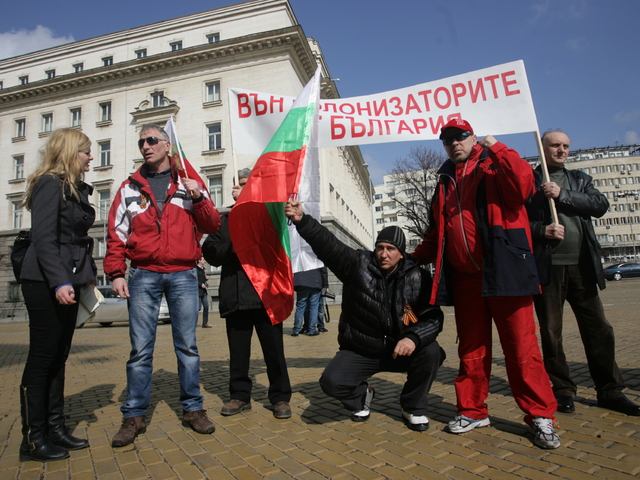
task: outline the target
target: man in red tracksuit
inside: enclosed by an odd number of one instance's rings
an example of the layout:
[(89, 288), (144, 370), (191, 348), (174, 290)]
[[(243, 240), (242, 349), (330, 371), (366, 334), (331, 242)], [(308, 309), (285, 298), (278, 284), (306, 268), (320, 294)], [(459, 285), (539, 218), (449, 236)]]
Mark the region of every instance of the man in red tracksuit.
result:
[(540, 291), (525, 203), (534, 191), (534, 176), (530, 165), (516, 153), (490, 135), (478, 142), (470, 123), (456, 118), (442, 127), (440, 138), (449, 157), (439, 170), (439, 179), (432, 202), (429, 227), (414, 254), (424, 264), (437, 262), (430, 304), (454, 305), (459, 344), (460, 370), (455, 382), (458, 414), (448, 425), (450, 433), (462, 433), (490, 424), (486, 402), (492, 359), (492, 317), (496, 324), (504, 353), (507, 372), (512, 392), (534, 436), (534, 443), (541, 448), (558, 448), (560, 442), (553, 425), (557, 405), (542, 360), (535, 331), (532, 296)]

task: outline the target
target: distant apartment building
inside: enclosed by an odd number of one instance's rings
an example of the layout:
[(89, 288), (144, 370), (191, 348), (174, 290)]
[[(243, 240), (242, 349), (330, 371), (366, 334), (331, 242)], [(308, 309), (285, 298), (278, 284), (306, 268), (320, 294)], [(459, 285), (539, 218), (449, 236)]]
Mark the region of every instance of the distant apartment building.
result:
[[(30, 226), (30, 214), (22, 205), (27, 178), (39, 162), (39, 151), (53, 130), (62, 127), (75, 128), (90, 136), (94, 161), (84, 180), (94, 187), (93, 202), (98, 218), (90, 233), (95, 239), (94, 256), (99, 269), (98, 282), (103, 283), (102, 258), (105, 253), (106, 219), (113, 197), (122, 182), (144, 162), (136, 145), (141, 126), (150, 123), (162, 125), (173, 115), (187, 157), (206, 183), (217, 206), (226, 208), (233, 203), (231, 193), (234, 177), (229, 118), (228, 88), (240, 88), (295, 97), (312, 76), (319, 63), (323, 71), (322, 98), (335, 98), (339, 96), (318, 43), (306, 37), (288, 0), (254, 0), (0, 60), (0, 159), (6, 175), (0, 186), (2, 205), (0, 209), (0, 320), (22, 308), (20, 289), (13, 277), (9, 262), (9, 250), (16, 233)], [(320, 149), (322, 221), (343, 240), (357, 247), (371, 246), (370, 179), (359, 149), (354, 147)], [(237, 155), (238, 168), (251, 167), (257, 158)]]

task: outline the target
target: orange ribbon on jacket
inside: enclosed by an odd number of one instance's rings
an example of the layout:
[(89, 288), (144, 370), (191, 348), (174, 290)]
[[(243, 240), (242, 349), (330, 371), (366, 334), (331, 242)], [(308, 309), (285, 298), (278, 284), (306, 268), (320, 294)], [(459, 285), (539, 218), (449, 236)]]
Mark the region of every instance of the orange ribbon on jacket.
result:
[(406, 327), (407, 326), (411, 323), (417, 323), (418, 319), (413, 311), (409, 305), (405, 305), (403, 311), (403, 323)]

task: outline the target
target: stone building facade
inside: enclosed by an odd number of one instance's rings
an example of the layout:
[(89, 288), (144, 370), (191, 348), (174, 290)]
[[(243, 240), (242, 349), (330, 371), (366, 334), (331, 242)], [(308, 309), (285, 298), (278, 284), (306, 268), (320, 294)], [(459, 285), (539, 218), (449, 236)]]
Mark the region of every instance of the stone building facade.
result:
[[(105, 220), (113, 197), (119, 186), (143, 161), (136, 144), (140, 127), (148, 122), (162, 125), (174, 115), (181, 143), (188, 159), (208, 185), (216, 205), (222, 208), (232, 203), (231, 190), (234, 180), (227, 88), (241, 88), (295, 97), (311, 77), (319, 63), (323, 70), (322, 98), (337, 98), (339, 94), (317, 42), (305, 36), (288, 0), (255, 0), (109, 34), (11, 58), (0, 60), (0, 159), (6, 176), (0, 183), (0, 319), (25, 317), (19, 286), (15, 283), (9, 264), (10, 247), (17, 232), (30, 226), (30, 214), (21, 205), (28, 175), (34, 171), (40, 159), (39, 152), (52, 131), (61, 127), (78, 128), (91, 138), (94, 161), (84, 180), (94, 186), (93, 201), (98, 218), (91, 232), (95, 240), (94, 256), (99, 269), (98, 281), (103, 284), (102, 259), (105, 249)], [(321, 209), (323, 222), (342, 239), (356, 247), (368, 246), (372, 241), (369, 192), (369, 175), (358, 147), (321, 149)], [(237, 156), (238, 168), (251, 167), (257, 158)]]

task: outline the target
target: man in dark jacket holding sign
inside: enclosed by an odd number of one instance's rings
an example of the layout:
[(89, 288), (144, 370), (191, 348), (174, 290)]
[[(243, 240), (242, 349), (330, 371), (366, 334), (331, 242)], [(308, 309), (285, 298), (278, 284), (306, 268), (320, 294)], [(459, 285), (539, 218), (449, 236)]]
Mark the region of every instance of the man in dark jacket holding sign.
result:
[(370, 417), (370, 404), (375, 392), (366, 380), (380, 371), (407, 372), (408, 376), (400, 397), (403, 418), (409, 429), (423, 431), (429, 428), (427, 394), (446, 355), (435, 339), (442, 329), (443, 315), (441, 309), (428, 303), (428, 293), (431, 288), (431, 278), (428, 272), (420, 268), (416, 260), (405, 252), (406, 239), (399, 227), (387, 227), (378, 234), (374, 252), (353, 249), (345, 245), (312, 217), (304, 214), (302, 206), (298, 201), (289, 201), (285, 208), (285, 214), (293, 220), (300, 235), (310, 244), (314, 252), (343, 283), (343, 297), (338, 339), (340, 350), (325, 369), (319, 383), (326, 394), (341, 401), (351, 413), (352, 421), (364, 422)]
[[(577, 392), (576, 383), (572, 380), (563, 347), (563, 309), (565, 300), (569, 302), (576, 318), (587, 358), (590, 373), (594, 382), (599, 406), (633, 416), (640, 416), (640, 407), (622, 394), (625, 384), (615, 359), (615, 341), (613, 328), (607, 320), (598, 293), (598, 285), (602, 290), (606, 287), (601, 261), (600, 245), (597, 241), (591, 218), (604, 216), (610, 206), (607, 198), (594, 187), (591, 177), (582, 171), (565, 169), (565, 164), (569, 153), (570, 139), (564, 132), (557, 130), (544, 133), (542, 141), (551, 181), (543, 183), (541, 165), (536, 171), (536, 179), (539, 190), (528, 205), (536, 259), (543, 289), (541, 295), (534, 297), (536, 311), (539, 321), (545, 367), (550, 377), (558, 403), (558, 411), (568, 413), (575, 412), (574, 398)], [(552, 223), (548, 198), (553, 200), (557, 209), (560, 224)]]

